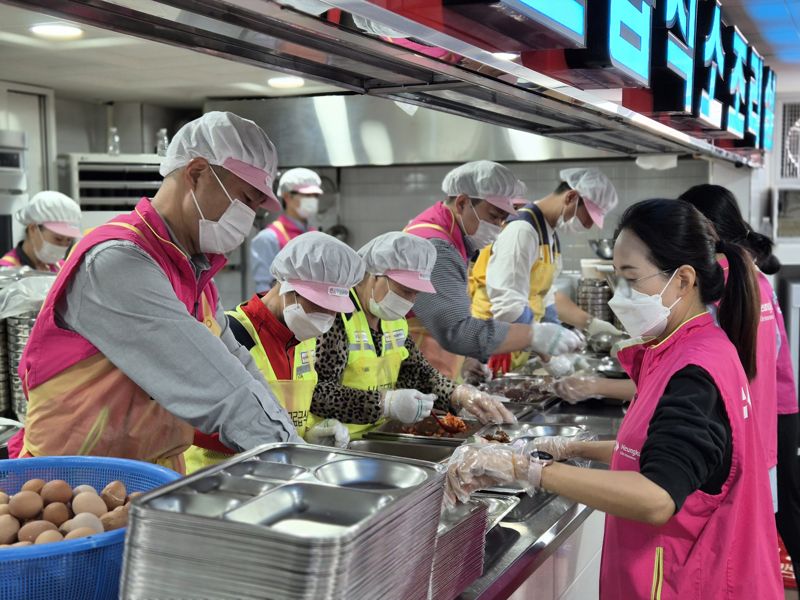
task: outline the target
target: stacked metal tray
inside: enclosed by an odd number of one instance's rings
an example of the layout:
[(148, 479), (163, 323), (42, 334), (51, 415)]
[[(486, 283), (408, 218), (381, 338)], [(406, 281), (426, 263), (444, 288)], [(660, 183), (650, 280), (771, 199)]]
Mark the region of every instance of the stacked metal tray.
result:
[(444, 465), (315, 446), (283, 443), (265, 445), (140, 497), (132, 504), (121, 585), (121, 598), (306, 599), (427, 599), (443, 491)]
[(460, 504), (442, 511), (436, 542), (436, 547), (431, 574), (429, 598), (433, 600), (452, 600), (457, 597), (472, 583), (482, 575), (485, 545), (485, 537), (488, 527), (487, 504), (473, 500), (465, 504)]
[(37, 313), (31, 312), (6, 319), (7, 327), (7, 338), (8, 358), (10, 374), (10, 390), (13, 410), (19, 421), (23, 422), (27, 409), (27, 403), (22, 388), (22, 382), (18, 375), (18, 367), (24, 350), (36, 319)]
[(428, 417), (412, 425), (404, 424), (398, 421), (391, 420), (364, 434), (364, 439), (374, 439), (397, 440), (422, 443), (430, 445), (442, 445), (456, 447), (462, 444), (465, 440), (473, 435), (483, 427), (477, 420), (463, 419), (466, 426), (465, 431), (452, 434), (443, 434), (439, 425), (433, 417)]

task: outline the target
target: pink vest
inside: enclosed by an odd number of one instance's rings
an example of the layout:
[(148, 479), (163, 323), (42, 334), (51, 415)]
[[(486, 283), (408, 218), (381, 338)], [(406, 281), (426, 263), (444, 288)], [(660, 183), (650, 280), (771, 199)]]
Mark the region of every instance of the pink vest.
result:
[(688, 321), (661, 343), (653, 346), (641, 345), (623, 349), (618, 358), (637, 385), (637, 393), (620, 427), (610, 467), (617, 471), (639, 471), (639, 457), (653, 413), (672, 375), (689, 364), (700, 366), (710, 374), (722, 396), (732, 431), (732, 459), (730, 473), (719, 494), (710, 495), (698, 490), (691, 494), (677, 513), (664, 525), (659, 527), (607, 515), (601, 567), (600, 594), (602, 600), (621, 600), (649, 598), (684, 600), (776, 600), (783, 597), (778, 558), (778, 547), (766, 464), (754, 421), (747, 380), (733, 345), (707, 312)]
[(780, 345), (777, 362), (777, 382), (776, 386), (777, 400), (777, 411), (779, 415), (794, 414), (798, 412), (797, 386), (795, 381), (789, 345), (783, 317), (779, 303), (773, 292), (772, 303), (780, 338)]
[(466, 265), (469, 261), (463, 234), (452, 211), (445, 206), (443, 202), (438, 202), (412, 220), (404, 231), (426, 239), (442, 239), (452, 244), (462, 257)]
[(33, 328), (18, 369), (19, 377), (27, 384), (25, 389), (32, 389), (79, 362), (96, 354), (100, 351), (81, 335), (57, 326), (54, 319), (55, 306), (65, 292), (72, 277), (80, 265), (83, 257), (92, 247), (109, 240), (125, 240), (133, 243), (145, 250), (163, 270), (172, 285), (176, 295), (184, 304), (189, 312), (203, 322), (200, 305), (204, 289), (212, 307), (216, 307), (218, 296), (212, 277), (227, 263), (223, 255), (209, 255), (211, 268), (203, 273), (199, 281), (189, 260), (177, 247), (165, 240), (169, 240), (169, 233), (162, 219), (147, 198), (143, 198), (131, 213), (114, 218), (113, 222), (129, 224), (143, 234), (123, 226), (107, 224), (93, 230), (81, 240), (70, 255), (50, 291)]
[(291, 219), (282, 214), (266, 228), (276, 234), (278, 240), (280, 249), (283, 249), (288, 242), (298, 236), (308, 231), (316, 231), (316, 228), (310, 226), (306, 231), (301, 228)]

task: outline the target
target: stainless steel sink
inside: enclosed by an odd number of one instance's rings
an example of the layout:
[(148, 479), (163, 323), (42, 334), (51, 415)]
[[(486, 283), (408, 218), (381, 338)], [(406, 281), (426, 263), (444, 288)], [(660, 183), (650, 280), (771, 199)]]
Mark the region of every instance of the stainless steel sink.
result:
[(431, 445), (415, 442), (399, 442), (371, 439), (363, 439), (350, 441), (349, 448), (353, 450), (368, 452), (392, 456), (422, 460), (432, 462), (441, 462), (447, 460), (455, 450), (456, 446), (445, 446)]

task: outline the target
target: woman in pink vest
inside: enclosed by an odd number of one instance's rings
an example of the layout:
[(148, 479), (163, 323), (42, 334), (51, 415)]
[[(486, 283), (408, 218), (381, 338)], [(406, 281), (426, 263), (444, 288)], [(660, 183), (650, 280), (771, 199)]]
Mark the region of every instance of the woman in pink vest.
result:
[(77, 203), (66, 195), (56, 191), (43, 191), (34, 195), (29, 203), (15, 213), (15, 219), (26, 227), (25, 238), (0, 259), (0, 267), (21, 267), (26, 266), (36, 270), (57, 273), (61, 268), (69, 248), (80, 235), (81, 210)]
[(797, 456), (800, 439), (798, 431), (798, 402), (791, 362), (791, 355), (781, 309), (774, 292), (766, 276), (777, 273), (781, 265), (777, 258), (772, 254), (773, 242), (767, 237), (754, 231), (743, 218), (734, 195), (722, 186), (705, 184), (692, 187), (680, 197), (689, 202), (710, 219), (721, 239), (741, 245), (748, 251), (757, 267), (757, 276), (761, 293), (761, 315), (759, 329), (758, 360), (758, 374), (751, 384), (751, 394), (771, 474), (776, 474), (777, 492), (777, 507), (776, 520), (779, 532), (793, 561), (795, 574), (800, 573), (800, 467)]
[[(748, 380), (756, 375), (756, 342), (758, 323), (758, 288), (746, 255), (739, 246), (719, 240), (710, 222), (687, 202), (656, 199), (635, 204), (623, 214), (614, 250), (614, 268), (621, 278), (610, 304), (627, 331), (639, 339), (620, 351), (619, 359), (638, 387), (614, 442), (570, 442), (568, 438), (540, 438), (534, 442), (538, 454), (516, 446), (486, 445), (460, 448), (449, 468), (448, 495), (464, 499), (475, 489), (501, 481), (524, 480), (531, 489), (547, 489), (607, 513), (600, 580), (600, 597), (605, 600), (622, 600), (646, 598), (677, 599), (775, 600), (783, 597), (767, 467), (753, 412)], [(578, 457), (610, 463), (610, 471), (587, 469), (552, 461)], [(716, 253), (723, 253), (730, 263), (727, 284)], [(719, 301), (718, 323), (706, 307)]]

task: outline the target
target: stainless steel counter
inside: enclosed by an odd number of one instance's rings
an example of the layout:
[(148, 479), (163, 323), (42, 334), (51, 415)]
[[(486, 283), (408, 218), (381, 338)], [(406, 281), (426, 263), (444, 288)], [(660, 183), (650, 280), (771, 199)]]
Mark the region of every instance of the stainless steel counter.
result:
[[(525, 497), (516, 511), (487, 535), (484, 575), (459, 597), (465, 600), (498, 600), (507, 598), (547, 560), (570, 535), (588, 518), (593, 510), (583, 505), (559, 496), (538, 494), (532, 498)], [(536, 422), (570, 422), (582, 425), (601, 439), (613, 439), (624, 415), (621, 407), (597, 401), (592, 401), (572, 407), (562, 402), (544, 414), (525, 420)], [(607, 468), (602, 464), (589, 464), (596, 468)], [(533, 513), (526, 517), (526, 511)]]

